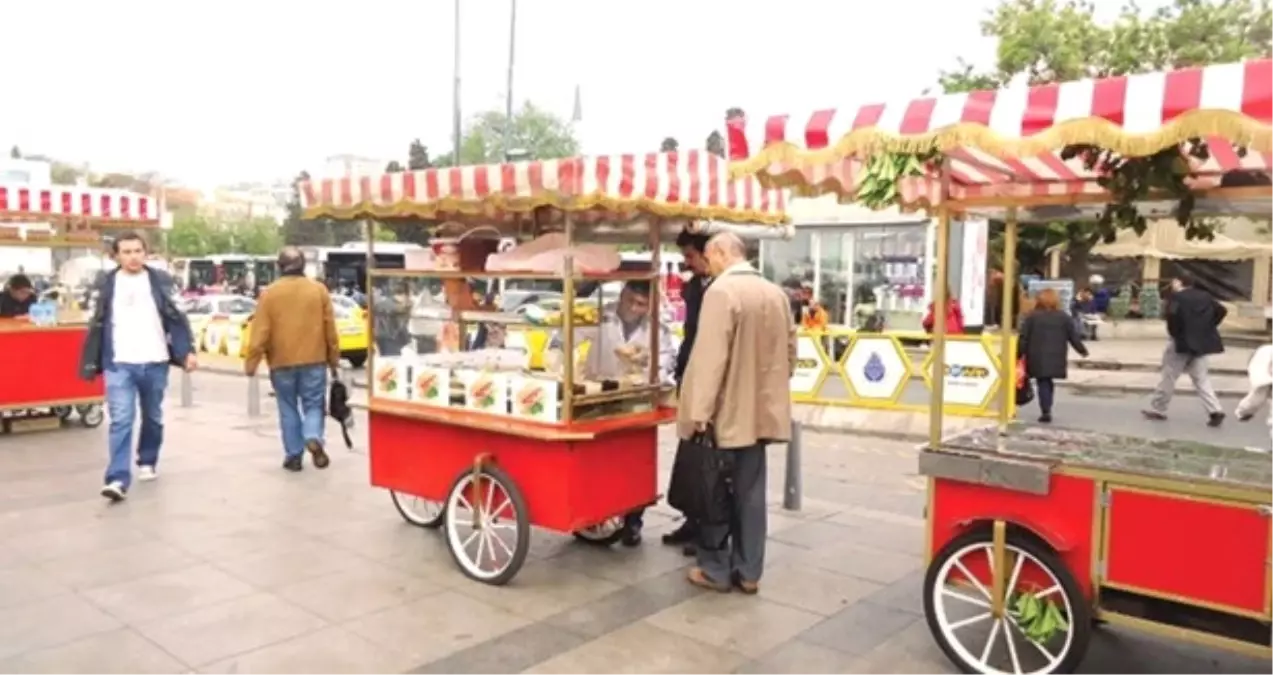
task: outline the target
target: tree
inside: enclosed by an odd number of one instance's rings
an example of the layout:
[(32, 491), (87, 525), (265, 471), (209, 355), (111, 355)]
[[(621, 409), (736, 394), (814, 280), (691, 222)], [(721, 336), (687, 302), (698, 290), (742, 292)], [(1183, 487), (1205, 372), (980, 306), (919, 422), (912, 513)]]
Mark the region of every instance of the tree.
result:
[(22, 157), (21, 151), (17, 145), (13, 145), (10, 151), (10, 157), (13, 159), (21, 159)]
[[(982, 73), (961, 59), (954, 69), (940, 72), (939, 83), (947, 93), (999, 88), (1022, 79), (1033, 85), (1235, 61), (1252, 57), (1268, 57), (1273, 51), (1273, 18), (1269, 0), (1176, 0), (1146, 15), (1133, 3), (1124, 7), (1118, 19), (1108, 26), (1097, 23), (1093, 17), (1093, 4), (1086, 0), (1002, 0), (982, 24), (982, 34), (998, 39), (995, 68)], [(1118, 232), (1114, 227), (1083, 223), (1055, 223), (1046, 228), (1022, 228), (1020, 241), (1022, 253), (1043, 251), (1059, 238), (1066, 245), (1070, 275), (1080, 283), (1087, 283), (1091, 247), (1102, 240), (1111, 242)], [(1186, 231), (1193, 238), (1212, 236), (1209, 224), (1195, 221)], [(1023, 256), (1022, 267), (1042, 265), (1042, 261), (1027, 261)]]
[(705, 142), (705, 146), (708, 152), (723, 158), (726, 156), (726, 147), (724, 139), (719, 131), (713, 130), (708, 136)]
[[(524, 153), (527, 159), (541, 160), (575, 156), (579, 153), (579, 144), (569, 124), (560, 118), (527, 102), (514, 115), (510, 123), (504, 112), (500, 110), (487, 111), (471, 118), (466, 126), (460, 147), (460, 165), (502, 163), (506, 158), (505, 129), (510, 130), (508, 150)], [(454, 166), (453, 158), (448, 153), (433, 162), (433, 166)]]
[(386, 173), (393, 173), (402, 172), (404, 169), (400, 163), (395, 160), (389, 161), (384, 170)]
[(247, 221), (229, 222), (218, 222), (185, 210), (175, 216), (172, 228), (167, 232), (166, 243), (168, 254), (180, 257), (196, 257), (215, 254), (234, 253), (257, 255), (268, 255), (276, 253), (283, 244), (282, 230), (274, 220), (267, 218), (255, 218)]
[(408, 157), (408, 168), (413, 171), (428, 169), (432, 167), (429, 154), (428, 148), (417, 138), (410, 143)]
[(676, 152), (679, 147), (678, 141), (672, 137), (665, 137), (661, 143), (660, 148), (660, 152)]
[(287, 205), (288, 214), (281, 229), (284, 243), (291, 245), (306, 246), (337, 246), (349, 241), (356, 241), (362, 238), (361, 225), (357, 222), (336, 221), (326, 218), (305, 220), (300, 198), (300, 184), (311, 179), (308, 172), (303, 171), (293, 180), (293, 194)]

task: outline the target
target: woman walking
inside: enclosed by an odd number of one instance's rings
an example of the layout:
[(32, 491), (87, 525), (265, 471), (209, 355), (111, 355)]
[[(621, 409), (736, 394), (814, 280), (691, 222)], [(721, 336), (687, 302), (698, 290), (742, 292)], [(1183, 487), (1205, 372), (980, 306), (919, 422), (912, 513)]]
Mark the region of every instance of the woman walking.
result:
[(1067, 379), (1068, 353), (1067, 344), (1085, 358), (1089, 355), (1071, 316), (1059, 308), (1059, 297), (1055, 290), (1045, 289), (1037, 295), (1035, 308), (1024, 317), (1020, 328), (1019, 351), (1024, 356), (1027, 376), (1036, 380), (1041, 414), (1038, 422), (1051, 423), (1056, 380)]

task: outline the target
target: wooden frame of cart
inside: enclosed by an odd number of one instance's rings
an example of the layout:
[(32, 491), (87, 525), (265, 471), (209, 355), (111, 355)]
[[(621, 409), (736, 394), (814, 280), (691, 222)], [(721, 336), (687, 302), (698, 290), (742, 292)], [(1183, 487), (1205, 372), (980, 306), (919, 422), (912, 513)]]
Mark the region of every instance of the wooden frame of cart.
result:
[[(1201, 448), (1211, 462), (1195, 472), (1169, 470), (1151, 461), (1136, 467), (1063, 452), (1015, 452), (1014, 440), (1031, 432), (1009, 422), (1011, 387), (1001, 387), (1000, 425), (977, 445), (943, 435), (941, 400), (951, 374), (945, 369), (945, 312), (937, 311), (931, 360), (946, 377), (933, 377), (929, 441), (920, 458), (921, 472), (929, 476), (924, 553), (929, 566), (924, 588), (925, 613), (935, 639), (949, 658), (965, 672), (1066, 672), (1079, 665), (1094, 623), (1101, 621), (1269, 658), (1273, 600), (1268, 455), (1252, 463), (1242, 449)], [(751, 124), (744, 118), (729, 120), (732, 172), (809, 195), (831, 192), (852, 201), (878, 157), (923, 157), (894, 186), (902, 208), (928, 208), (937, 218), (936, 276), (946, 278), (950, 219), (956, 214), (991, 217), (1005, 222), (1004, 325), (1011, 322), (1018, 224), (1098, 217), (1113, 196), (1101, 184), (1102, 170), (1060, 151), (1075, 145), (1132, 159), (1176, 151), (1194, 138), (1206, 141), (1208, 153), (1174, 159), (1173, 170), (1185, 181), (1197, 214), (1269, 216), (1273, 195), (1269, 180), (1273, 147), (1273, 61), (1257, 61), (1020, 89), (943, 96), (887, 105), (773, 116)], [(1133, 200), (1142, 216), (1171, 217), (1181, 196), (1146, 189)], [(1017, 363), (1013, 340), (1003, 339), (997, 366), (1010, 383)], [(972, 626), (988, 630), (980, 642), (963, 637)], [(945, 284), (936, 283), (935, 306), (945, 305)], [(968, 617), (953, 619), (956, 604), (973, 608)], [(788, 130), (806, 119), (803, 137)]]
[[(383, 290), (386, 298), (412, 295), (392, 285), (420, 278), (441, 284), (446, 306), (442, 315), (423, 314), (446, 323), (439, 345), (450, 335), (459, 345), (453, 355), (420, 353), (396, 358), (373, 352), (368, 368), (371, 483), (390, 491), (396, 510), (411, 524), (444, 529), (449, 551), (464, 574), (483, 583), (505, 584), (516, 575), (527, 555), (531, 525), (573, 534), (583, 541), (607, 545), (619, 540), (624, 514), (657, 502), (658, 426), (675, 418), (671, 385), (660, 376), (661, 322), (660, 248), (686, 227), (769, 234), (784, 220), (782, 191), (764, 189), (753, 179), (729, 180), (725, 160), (700, 150), (688, 152), (577, 158), (393, 173), (377, 177), (317, 181), (300, 186), (307, 216), (365, 220), (368, 243), (368, 288)], [(468, 326), (531, 321), (474, 295), (471, 284), (499, 280), (559, 281), (563, 298), (559, 327), (561, 366), (555, 377), (530, 368), (531, 359), (506, 369), (503, 352), (486, 355), (486, 365), (474, 365)], [(603, 330), (579, 323), (598, 321), (575, 301), (582, 285), (596, 286), (598, 309), (607, 283), (648, 283), (650, 297), (646, 362), (624, 378), (586, 381), (576, 366), (587, 350), (600, 350)], [(406, 218), (433, 225), (435, 259), (414, 270), (374, 270), (375, 228)], [(487, 269), (497, 247), (480, 243), (485, 234), (514, 239), (561, 235), (565, 247), (555, 270)], [(647, 270), (585, 269), (578, 246), (582, 243), (643, 243), (654, 252)], [(581, 345), (577, 331), (594, 328), (594, 339)], [(377, 304), (373, 296), (371, 325), (377, 325)], [(532, 396), (541, 405), (519, 406)]]

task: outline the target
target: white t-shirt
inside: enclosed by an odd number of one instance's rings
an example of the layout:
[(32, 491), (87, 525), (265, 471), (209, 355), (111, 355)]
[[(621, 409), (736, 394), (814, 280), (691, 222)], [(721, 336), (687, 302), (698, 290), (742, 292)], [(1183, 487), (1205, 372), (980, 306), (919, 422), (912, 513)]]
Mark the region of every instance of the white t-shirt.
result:
[(154, 301), (149, 275), (145, 271), (135, 274), (131, 274), (121, 269), (115, 276), (113, 305), (111, 313), (111, 334), (115, 362), (129, 364), (166, 363), (169, 359), (167, 340), (161, 317)]

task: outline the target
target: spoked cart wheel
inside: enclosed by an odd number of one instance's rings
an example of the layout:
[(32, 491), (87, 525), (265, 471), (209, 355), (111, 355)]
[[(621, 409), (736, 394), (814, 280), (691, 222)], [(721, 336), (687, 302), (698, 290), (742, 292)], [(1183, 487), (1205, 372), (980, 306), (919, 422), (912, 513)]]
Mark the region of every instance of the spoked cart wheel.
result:
[(607, 519), (596, 525), (573, 532), (577, 540), (600, 547), (612, 546), (622, 538), (624, 532), (625, 520), (623, 516), (616, 516)]
[(505, 585), (516, 575), (525, 561), (529, 548), (530, 525), (529, 514), (524, 498), (514, 482), (499, 468), (488, 464), (475, 471), (466, 469), (456, 480), (449, 494), (444, 514), (448, 547), (456, 563), (467, 577), (492, 585)]
[(83, 425), (88, 428), (94, 428), (102, 424), (104, 420), (104, 410), (102, 406), (98, 404), (76, 405), (76, 411), (79, 415)]
[(443, 503), (433, 501), (411, 495), (390, 491), (392, 501), (397, 511), (406, 522), (416, 526), (428, 529), (436, 529), (442, 525), (444, 518), (445, 508)]
[(73, 412), (72, 406), (55, 406), (51, 408), (51, 412), (59, 418), (64, 423), (69, 419)]
[(1005, 673), (1014, 675), (1074, 672), (1084, 656), (1092, 633), (1092, 611), (1077, 581), (1055, 553), (1030, 537), (1009, 531), (1005, 539), (1003, 612), (996, 617), (992, 604), (994, 557), (993, 535), (990, 530), (971, 532), (952, 541), (939, 551), (928, 568), (924, 583), (924, 607), (927, 623), (937, 643), (950, 660), (965, 673)]

